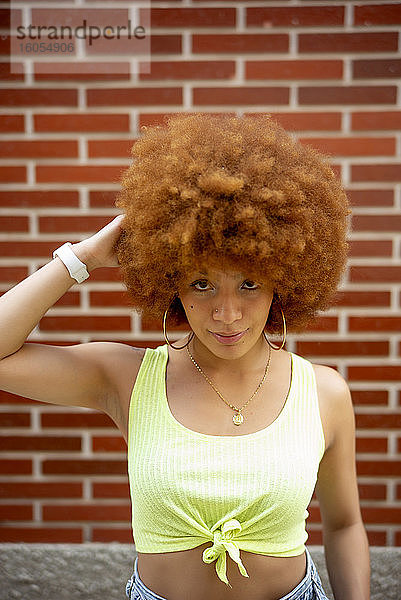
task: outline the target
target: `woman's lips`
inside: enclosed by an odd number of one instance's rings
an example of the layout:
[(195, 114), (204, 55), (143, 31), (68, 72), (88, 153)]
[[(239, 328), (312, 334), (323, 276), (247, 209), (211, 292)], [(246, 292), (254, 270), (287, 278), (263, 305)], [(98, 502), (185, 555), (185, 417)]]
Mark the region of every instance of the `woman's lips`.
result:
[(227, 335), (219, 334), (214, 332), (210, 332), (215, 338), (218, 341), (223, 344), (233, 344), (240, 340), (245, 334), (246, 330), (233, 335)]

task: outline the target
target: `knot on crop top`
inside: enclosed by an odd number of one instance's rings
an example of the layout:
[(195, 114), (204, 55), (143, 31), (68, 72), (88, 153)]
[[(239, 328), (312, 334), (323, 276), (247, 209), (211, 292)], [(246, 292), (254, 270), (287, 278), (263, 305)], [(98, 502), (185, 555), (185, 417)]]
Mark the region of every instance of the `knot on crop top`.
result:
[(237, 563), (240, 572), (244, 577), (249, 577), (240, 557), (240, 551), (233, 538), (243, 529), (237, 519), (231, 519), (223, 523), (222, 527), (213, 532), (214, 538), (214, 542), (212, 546), (205, 549), (203, 553), (203, 562), (210, 563), (217, 559), (216, 566), (216, 570), (218, 577), (230, 587), (233, 587), (229, 583), (226, 574), (226, 550), (230, 557)]

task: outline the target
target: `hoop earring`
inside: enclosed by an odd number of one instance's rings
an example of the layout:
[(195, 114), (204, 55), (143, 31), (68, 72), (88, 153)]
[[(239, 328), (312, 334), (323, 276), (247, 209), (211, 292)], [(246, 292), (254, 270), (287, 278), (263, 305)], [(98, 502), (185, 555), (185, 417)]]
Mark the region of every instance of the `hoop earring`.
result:
[(194, 332), (192, 331), (190, 335), (187, 343), (181, 347), (174, 346), (169, 340), (167, 336), (166, 325), (168, 311), (172, 303), (175, 298), (174, 297), (172, 301), (171, 301), (169, 306), (165, 312), (163, 318), (163, 332), (164, 338), (167, 344), (172, 348), (176, 350), (181, 350), (188, 346), (189, 344), (192, 340), (194, 336)]
[(264, 329), (263, 331), (263, 335), (266, 341), (270, 347), (274, 350), (281, 350), (284, 346), (286, 339), (286, 330), (287, 332), (286, 326), (286, 322), (282, 308), (280, 305), (281, 316), (282, 314), (283, 326), (283, 339), (281, 345), (277, 347), (271, 344), (266, 335)]

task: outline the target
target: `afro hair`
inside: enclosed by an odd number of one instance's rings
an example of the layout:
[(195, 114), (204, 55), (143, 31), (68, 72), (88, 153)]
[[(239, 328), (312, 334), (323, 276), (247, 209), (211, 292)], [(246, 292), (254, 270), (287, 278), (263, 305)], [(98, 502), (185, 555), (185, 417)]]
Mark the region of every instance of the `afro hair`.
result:
[(240, 116), (194, 113), (167, 117), (165, 126), (142, 127), (143, 134), (132, 146), (133, 163), (123, 174), (116, 204), (124, 213), (123, 231), (116, 247), (124, 281), (133, 306), (150, 317), (159, 320), (170, 305), (170, 317), (175, 325), (186, 323), (186, 316), (177, 292), (181, 281), (189, 271), (198, 270), (200, 265), (232, 264), (239, 270), (273, 286), (274, 297), (266, 328), (271, 333), (281, 332), (282, 322), (279, 306), (284, 312), (288, 331), (302, 331), (317, 314), (330, 306), (346, 266), (348, 244), (346, 240), (347, 218), (351, 211), (344, 189), (330, 167), (329, 157), (297, 141), (267, 114)]

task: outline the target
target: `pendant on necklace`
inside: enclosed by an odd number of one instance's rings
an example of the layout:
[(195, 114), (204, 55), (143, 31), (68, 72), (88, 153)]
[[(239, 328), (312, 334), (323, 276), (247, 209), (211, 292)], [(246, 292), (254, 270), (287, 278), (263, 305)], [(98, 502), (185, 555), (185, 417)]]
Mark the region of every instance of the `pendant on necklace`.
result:
[(233, 415), (233, 421), (235, 425), (240, 425), (243, 423), (244, 419), (243, 415), (242, 414), (238, 412), (237, 414)]

